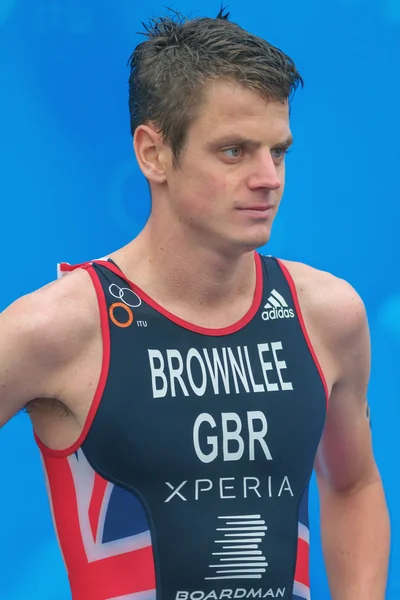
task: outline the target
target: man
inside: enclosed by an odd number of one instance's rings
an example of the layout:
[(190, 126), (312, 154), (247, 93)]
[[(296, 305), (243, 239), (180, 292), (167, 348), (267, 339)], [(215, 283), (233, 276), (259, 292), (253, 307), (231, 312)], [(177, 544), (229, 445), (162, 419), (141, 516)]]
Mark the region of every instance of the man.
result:
[(78, 266), (60, 264), (60, 280), (16, 301), (0, 316), (0, 420), (3, 425), (21, 408), (28, 408), (43, 458), (54, 520), (74, 600), (132, 599), (197, 600), (230, 598), (309, 598), (308, 552), (309, 540), (307, 499), (310, 476), (315, 465), (320, 492), (323, 545), (333, 600), (384, 600), (389, 548), (389, 523), (382, 484), (373, 456), (366, 398), (370, 359), (368, 325), (362, 301), (346, 282), (302, 264), (262, 256), (255, 250), (268, 242), (284, 188), (286, 153), (292, 141), (289, 122), (289, 100), (302, 81), (292, 60), (270, 44), (245, 32), (221, 12), (216, 19), (159, 18), (147, 26), (147, 38), (131, 55), (130, 108), (135, 155), (152, 192), (152, 213), (142, 232), (132, 242), (101, 260)]

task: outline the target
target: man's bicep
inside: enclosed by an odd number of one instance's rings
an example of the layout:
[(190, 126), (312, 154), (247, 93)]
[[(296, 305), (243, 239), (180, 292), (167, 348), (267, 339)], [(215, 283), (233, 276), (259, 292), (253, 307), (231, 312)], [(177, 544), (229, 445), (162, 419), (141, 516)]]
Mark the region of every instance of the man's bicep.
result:
[(326, 423), (317, 456), (316, 465), (316, 471), (319, 479), (338, 491), (345, 490), (364, 484), (375, 472), (375, 466), (373, 454), (369, 413), (367, 400), (365, 395), (356, 397), (344, 390), (334, 389), (330, 399), (330, 406), (328, 410)]
[(52, 339), (54, 335), (54, 324), (52, 320), (51, 310), (44, 310), (40, 302), (41, 298), (32, 294), (19, 299), (4, 311), (0, 315), (0, 427), (13, 417), (16, 413), (25, 407), (29, 401), (39, 397), (46, 397), (51, 390), (52, 367), (56, 366), (57, 356)]
[(100, 329), (100, 319), (96, 292), (91, 279), (85, 269), (79, 269), (66, 277), (17, 300), (0, 315), (0, 427), (31, 401), (38, 399), (64, 400), (63, 395), (72, 366), (84, 355)]
[(369, 408), (367, 394), (370, 372), (370, 341), (368, 323), (363, 305), (360, 300), (354, 308), (354, 316), (337, 346), (338, 364), (338, 378), (332, 389), (327, 415), (326, 423), (316, 462), (316, 470), (319, 478), (335, 489), (344, 490), (363, 485), (365, 481), (376, 476), (376, 469), (373, 455)]
[(26, 331), (29, 327), (28, 315), (24, 314), (22, 307), (24, 303), (21, 299), (0, 314), (0, 427), (4, 425), (14, 414), (24, 407), (25, 403), (30, 399), (26, 397), (27, 384), (24, 374), (24, 368), (26, 365), (27, 354), (25, 351)]

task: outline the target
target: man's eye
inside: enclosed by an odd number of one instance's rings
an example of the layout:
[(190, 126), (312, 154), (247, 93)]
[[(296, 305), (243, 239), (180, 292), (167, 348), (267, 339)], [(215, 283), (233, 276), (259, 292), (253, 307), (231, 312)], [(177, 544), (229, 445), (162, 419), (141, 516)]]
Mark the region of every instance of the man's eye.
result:
[(227, 155), (230, 158), (239, 158), (241, 155), (243, 151), (241, 147), (234, 147), (230, 148), (223, 150), (223, 153)]
[(279, 161), (284, 159), (285, 155), (288, 153), (288, 149), (286, 148), (276, 148), (272, 150), (272, 155), (274, 159)]

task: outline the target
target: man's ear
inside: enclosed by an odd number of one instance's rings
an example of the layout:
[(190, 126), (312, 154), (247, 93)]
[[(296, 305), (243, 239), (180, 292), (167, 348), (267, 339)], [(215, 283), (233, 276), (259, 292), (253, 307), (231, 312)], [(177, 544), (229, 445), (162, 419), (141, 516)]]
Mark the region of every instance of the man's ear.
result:
[(148, 181), (154, 183), (164, 183), (166, 179), (168, 163), (168, 156), (171, 152), (163, 140), (161, 134), (151, 125), (142, 125), (138, 126), (134, 133), (133, 144), (135, 153), (140, 169)]

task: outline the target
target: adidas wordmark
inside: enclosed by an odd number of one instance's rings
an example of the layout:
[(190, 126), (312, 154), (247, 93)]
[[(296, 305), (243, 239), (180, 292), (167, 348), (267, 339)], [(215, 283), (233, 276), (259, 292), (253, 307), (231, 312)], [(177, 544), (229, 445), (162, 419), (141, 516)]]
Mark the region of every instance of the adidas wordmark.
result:
[(267, 321), (268, 320), (294, 318), (295, 316), (293, 309), (289, 308), (288, 305), (282, 295), (280, 294), (274, 289), (269, 296), (267, 304), (264, 306), (264, 310), (261, 315), (263, 320)]

